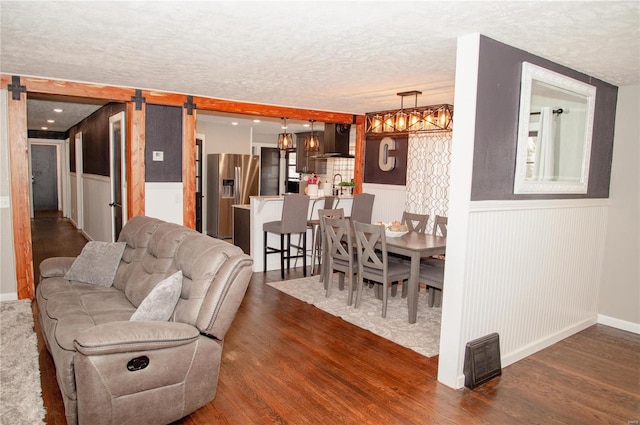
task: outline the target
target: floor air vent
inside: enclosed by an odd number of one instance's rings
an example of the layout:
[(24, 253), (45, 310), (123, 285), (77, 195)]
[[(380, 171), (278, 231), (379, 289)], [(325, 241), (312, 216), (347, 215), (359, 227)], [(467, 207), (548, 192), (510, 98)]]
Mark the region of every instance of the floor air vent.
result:
[(501, 375), (501, 362), (499, 340), (499, 334), (493, 333), (467, 343), (465, 353), (464, 368), (465, 382), (465, 386), (472, 389), (497, 376)]

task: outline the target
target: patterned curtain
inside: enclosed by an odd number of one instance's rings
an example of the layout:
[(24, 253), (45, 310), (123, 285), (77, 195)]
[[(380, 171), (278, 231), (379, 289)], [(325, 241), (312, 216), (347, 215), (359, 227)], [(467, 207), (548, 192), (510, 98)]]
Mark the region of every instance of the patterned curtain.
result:
[(433, 229), (434, 215), (448, 216), (452, 132), (442, 132), (438, 133), (428, 133), (410, 134), (409, 141), (407, 172), (406, 197), (405, 210), (412, 213), (429, 214), (428, 230)]

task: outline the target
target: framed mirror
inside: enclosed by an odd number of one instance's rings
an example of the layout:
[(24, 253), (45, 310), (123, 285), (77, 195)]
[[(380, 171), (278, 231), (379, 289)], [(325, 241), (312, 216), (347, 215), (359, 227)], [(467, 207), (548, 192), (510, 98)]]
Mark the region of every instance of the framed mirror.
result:
[(595, 104), (596, 87), (523, 61), (521, 82), (520, 105), (514, 189), (515, 194), (537, 193), (541, 194), (558, 193), (570, 194), (587, 192)]

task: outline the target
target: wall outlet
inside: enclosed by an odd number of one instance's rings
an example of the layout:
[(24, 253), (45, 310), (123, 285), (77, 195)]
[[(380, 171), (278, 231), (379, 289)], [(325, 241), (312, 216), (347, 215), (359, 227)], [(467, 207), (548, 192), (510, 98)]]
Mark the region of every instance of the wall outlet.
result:
[(153, 151), (152, 160), (155, 161), (162, 161), (164, 160), (163, 155), (163, 151)]
[(10, 207), (10, 203), (9, 198), (8, 196), (0, 196), (0, 208), (8, 208)]

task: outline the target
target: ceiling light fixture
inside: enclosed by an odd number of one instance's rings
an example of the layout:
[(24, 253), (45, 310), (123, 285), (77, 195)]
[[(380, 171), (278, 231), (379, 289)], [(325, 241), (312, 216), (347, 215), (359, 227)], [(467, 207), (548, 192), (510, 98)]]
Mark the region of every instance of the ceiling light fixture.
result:
[(63, 109), (59, 108), (54, 108), (53, 111), (57, 113), (59, 113), (63, 112)]
[(305, 152), (318, 152), (319, 148), (319, 138), (314, 132), (314, 127), (313, 127), (315, 120), (308, 120), (311, 124), (311, 135), (305, 140), (305, 144), (304, 148)]
[[(374, 112), (366, 114), (366, 127), (365, 132), (368, 134), (383, 134), (387, 133), (398, 134), (413, 132), (429, 132), (452, 131), (453, 113), (453, 106), (448, 104), (417, 107), (417, 98), (422, 92), (416, 90), (411, 91), (397, 93), (401, 98), (401, 108), (396, 110), (382, 111)], [(404, 107), (403, 99), (408, 96), (414, 96), (414, 107), (408, 114)]]
[(55, 120), (51, 119), (47, 119), (47, 122), (50, 123), (55, 123)]
[(288, 118), (283, 117), (283, 127), (282, 125), (283, 132), (278, 135), (277, 146), (282, 151), (287, 151), (294, 148), (293, 143), (293, 139), (291, 134), (287, 132), (287, 122)]

